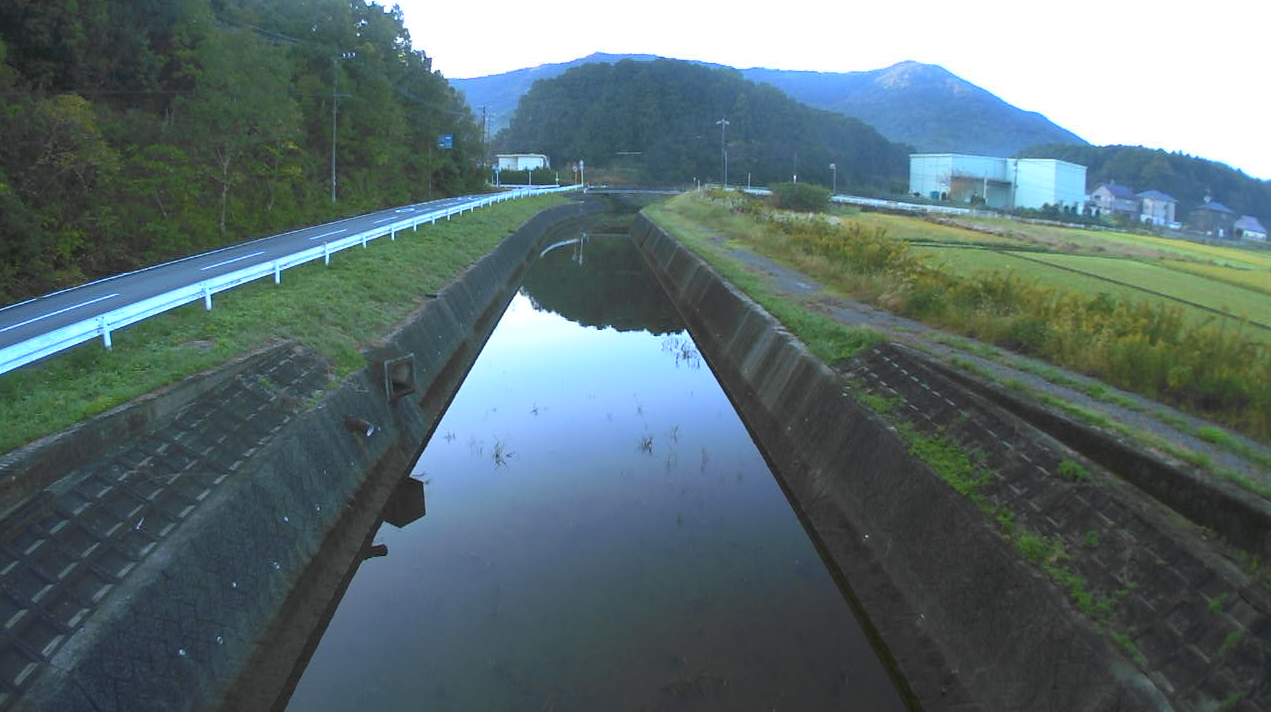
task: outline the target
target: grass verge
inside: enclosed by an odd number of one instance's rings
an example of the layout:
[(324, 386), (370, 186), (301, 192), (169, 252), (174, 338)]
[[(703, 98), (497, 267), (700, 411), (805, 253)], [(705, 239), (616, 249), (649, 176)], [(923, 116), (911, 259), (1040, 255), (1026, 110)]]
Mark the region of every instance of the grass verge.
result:
[[(849, 328), (793, 299), (779, 295), (767, 286), (761, 278), (748, 271), (734, 260), (722, 255), (720, 247), (728, 243), (712, 243), (712, 232), (699, 223), (665, 208), (665, 204), (656, 204), (645, 209), (651, 218), (697, 254), (728, 280), (761, 305), (807, 345), (812, 352), (828, 364), (850, 358), (860, 351), (884, 342), (883, 336), (875, 331)], [(736, 221), (734, 229), (745, 229), (745, 221)]]
[(423, 303), (426, 294), (438, 291), (538, 211), (569, 199), (551, 195), (504, 202), (413, 231), (399, 232), (396, 242), (381, 237), (365, 249), (353, 248), (333, 255), (329, 268), (318, 261), (284, 272), (281, 287), (264, 279), (218, 295), (210, 312), (197, 302), (112, 333), (114, 349), (107, 352), (98, 341), (88, 342), (47, 360), (0, 376), (0, 453), (6, 453), (29, 442), (270, 343), (292, 338), (315, 349), (330, 361), (338, 378), (364, 365), (358, 349), (388, 331)]

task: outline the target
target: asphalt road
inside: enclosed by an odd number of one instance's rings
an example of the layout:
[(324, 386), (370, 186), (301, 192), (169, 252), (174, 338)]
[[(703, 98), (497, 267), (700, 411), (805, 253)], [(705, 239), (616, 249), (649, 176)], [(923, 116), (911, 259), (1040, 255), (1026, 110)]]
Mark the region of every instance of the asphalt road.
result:
[(0, 308), (0, 348), (4, 348), (62, 327), (165, 292), (259, 263), (266, 263), (302, 250), (359, 233), (389, 222), (409, 218), (412, 213), (426, 213), (472, 201), (484, 196), (462, 196), (395, 208), (283, 233), (111, 277)]

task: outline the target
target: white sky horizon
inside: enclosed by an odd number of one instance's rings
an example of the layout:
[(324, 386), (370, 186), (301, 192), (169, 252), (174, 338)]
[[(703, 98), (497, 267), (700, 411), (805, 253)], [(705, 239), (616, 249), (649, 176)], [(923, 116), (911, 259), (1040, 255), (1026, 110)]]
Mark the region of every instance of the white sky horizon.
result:
[(627, 5), (557, 0), (548, 5), (496, 0), (485, 4), (480, 27), (457, 28), (451, 21), (433, 22), (425, 0), (398, 0), (415, 48), (424, 51), (446, 78), (470, 78), (577, 59), (593, 53), (647, 54), (733, 66), (830, 72), (870, 71), (908, 60), (938, 65), (1023, 110), (1037, 112), (1095, 145), (1123, 144), (1175, 151), (1225, 163), (1258, 179), (1271, 179), (1271, 141), (1266, 140), (1270, 102), (1261, 70), (1271, 64), (1271, 6), (1240, 0), (1213, 0), (1200, 9), (1164, 2), (1072, 0), (1061, 4), (1016, 0), (986, 0), (970, 5), (924, 0), (876, 5), (789, 0), (779, 5), (741, 0), (725, 4), (648, 0)]

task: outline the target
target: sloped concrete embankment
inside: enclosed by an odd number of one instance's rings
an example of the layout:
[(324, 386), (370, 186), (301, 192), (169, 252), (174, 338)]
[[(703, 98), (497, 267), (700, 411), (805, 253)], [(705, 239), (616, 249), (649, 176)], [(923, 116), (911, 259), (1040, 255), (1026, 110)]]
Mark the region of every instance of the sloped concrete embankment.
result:
[(767, 313), (643, 215), (632, 232), (645, 257), (681, 313), (720, 381), (778, 474), (779, 481), (828, 560), (886, 660), (896, 671), (912, 703), (925, 710), (1105, 710), (1162, 709), (1170, 707), (1147, 679), (1065, 601), (1065, 597), (1015, 552), (971, 501), (958, 494), (911, 454), (889, 425), (855, 402), (844, 389), (843, 380), (811, 354)]
[[(224, 377), (202, 377), (80, 429), (86, 439), (55, 438), (7, 460), (10, 473), (39, 473), (38, 484), (14, 483), (10, 491), (36, 490), (35, 497), (9, 514), (1, 555), (20, 558), (5, 571), (26, 572), (36, 584), (27, 596), (5, 596), (4, 605), (23, 608), (9, 619), (34, 624), (4, 632), (0, 708), (55, 710), (180, 710), (269, 708), (310, 631), (281, 646), (269, 638), (295, 621), (290, 608), (312, 582), (348, 568), (364, 534), (349, 531), (374, 519), (399, 479), (407, 472), (515, 291), (548, 231), (599, 207), (572, 203), (541, 212), (417, 311), (399, 330), (366, 351), (368, 366), (326, 391), (327, 368), (314, 353), (294, 345), (280, 345), (233, 365)], [(268, 648), (282, 676), (252, 676), (247, 663)], [(404, 357), (400, 364), (385, 377), (384, 361)], [(362, 421), (377, 428), (369, 437), (355, 423)], [(70, 453), (61, 472), (49, 464)], [(344, 552), (345, 561), (330, 562), (332, 552)]]

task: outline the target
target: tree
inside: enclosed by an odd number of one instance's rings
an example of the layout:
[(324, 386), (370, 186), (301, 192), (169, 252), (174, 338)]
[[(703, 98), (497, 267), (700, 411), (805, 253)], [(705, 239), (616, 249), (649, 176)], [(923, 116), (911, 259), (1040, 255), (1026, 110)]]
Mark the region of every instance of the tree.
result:
[[(281, 229), (397, 204), (474, 190), (483, 184), (480, 131), (461, 98), (411, 43), (399, 9), (353, 0), (0, 0), (0, 207), (0, 300), (7, 301)], [(356, 51), (357, 59), (337, 65), (341, 93), (339, 123), (341, 201), (334, 207), (329, 199), (332, 56)], [(455, 149), (436, 151), (437, 134), (453, 134)]]
[(535, 84), (521, 98), (509, 129), (498, 138), (502, 150), (543, 152), (559, 163), (582, 159), (599, 168), (611, 166), (620, 152), (641, 151), (646, 181), (688, 182), (692, 177), (722, 177), (717, 121), (724, 115), (730, 120), (726, 146), (736, 175), (752, 173), (756, 184), (789, 179), (796, 154), (805, 165), (827, 165), (834, 160), (851, 167), (838, 175), (845, 185), (883, 190), (903, 190), (907, 158), (905, 148), (891, 143), (859, 120), (802, 106), (771, 86), (749, 83), (736, 71), (671, 60), (640, 62), (626, 60), (613, 64), (586, 64)]
[(204, 173), (215, 183), (219, 204), (219, 233), (223, 238), (227, 232), (227, 219), (231, 190), (251, 175), (260, 175), (262, 166), (269, 165), (269, 147), (282, 154), (287, 143), (293, 141), (299, 121), (298, 108), (289, 96), (289, 75), (286, 55), (254, 37), (241, 32), (233, 37), (221, 32), (204, 36), (194, 53), (194, 63), (188, 70), (195, 83), (195, 93), (178, 101), (177, 112), (180, 116), (190, 153), (204, 162)]
[(779, 208), (801, 212), (823, 212), (828, 208), (831, 196), (830, 190), (824, 187), (807, 183), (795, 183), (785, 182), (771, 185), (774, 203)]

